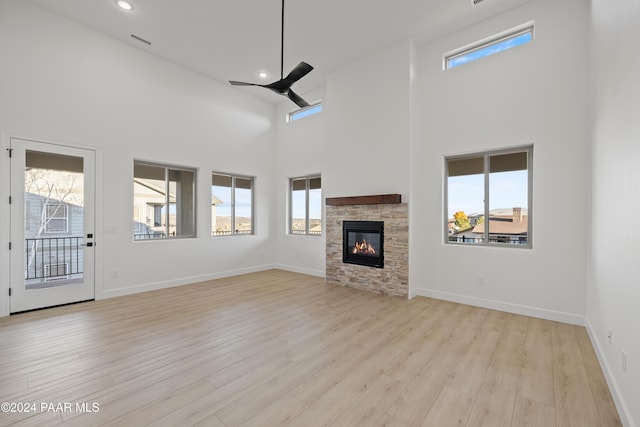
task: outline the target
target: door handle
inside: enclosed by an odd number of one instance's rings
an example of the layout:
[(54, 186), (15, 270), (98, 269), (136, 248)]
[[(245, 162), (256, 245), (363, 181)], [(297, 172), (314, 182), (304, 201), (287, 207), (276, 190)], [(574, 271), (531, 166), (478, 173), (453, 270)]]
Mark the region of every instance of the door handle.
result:
[(93, 247), (94, 245), (94, 243), (93, 242), (89, 242), (85, 244), (83, 243), (81, 243), (80, 246), (82, 246)]

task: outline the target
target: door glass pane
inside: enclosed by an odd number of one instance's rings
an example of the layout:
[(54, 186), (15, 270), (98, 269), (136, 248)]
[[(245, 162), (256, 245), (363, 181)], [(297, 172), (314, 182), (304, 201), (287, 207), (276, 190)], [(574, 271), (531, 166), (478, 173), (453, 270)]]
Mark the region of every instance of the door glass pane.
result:
[(25, 290), (81, 282), (83, 278), (84, 257), (82, 247), (84, 232), (84, 187), (83, 158), (77, 157), (26, 150), (24, 209), (25, 214), (24, 223), (25, 249), (24, 268)]

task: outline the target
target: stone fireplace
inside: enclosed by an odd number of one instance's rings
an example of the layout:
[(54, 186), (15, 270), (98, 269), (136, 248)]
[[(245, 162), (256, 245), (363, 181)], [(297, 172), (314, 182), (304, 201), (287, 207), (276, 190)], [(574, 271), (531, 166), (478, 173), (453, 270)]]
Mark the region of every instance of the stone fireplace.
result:
[(326, 198), (326, 283), (352, 287), (373, 292), (404, 297), (408, 297), (408, 205), (402, 202), (399, 194), (332, 198)]

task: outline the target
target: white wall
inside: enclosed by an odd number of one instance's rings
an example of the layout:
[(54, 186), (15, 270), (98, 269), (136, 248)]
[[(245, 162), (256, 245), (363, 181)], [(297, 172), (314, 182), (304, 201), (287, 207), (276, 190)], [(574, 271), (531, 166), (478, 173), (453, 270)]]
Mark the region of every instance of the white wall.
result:
[[(587, 3), (582, 0), (538, 0), (418, 48), (417, 132), (411, 155), (411, 234), (410, 295), (424, 295), (579, 324), (584, 323), (589, 189), (589, 142), (587, 100), (588, 32)], [(444, 156), (529, 144), (534, 144), (533, 173), (533, 249), (466, 247), (444, 244), (443, 181)], [(442, 71), (442, 53), (535, 19), (536, 35), (534, 42), (446, 71)]]
[[(275, 158), (275, 191), (274, 200), (276, 208), (272, 232), (276, 249), (276, 265), (283, 269), (324, 277), (325, 267), (325, 234), (318, 236), (292, 235), (288, 233), (289, 178), (321, 173), (323, 197), (326, 191), (324, 187), (327, 171), (327, 163), (330, 156), (326, 149), (328, 115), (324, 88), (302, 95), (310, 104), (321, 99), (324, 111), (289, 123), (284, 122), (288, 113), (299, 108), (289, 100), (278, 106), (276, 117), (277, 144)], [(323, 219), (324, 217), (324, 198), (323, 200)]]
[[(621, 418), (626, 419), (626, 425), (640, 425), (640, 313), (640, 228), (635, 224), (640, 213), (640, 59), (637, 49), (640, 38), (640, 3), (636, 1), (615, 0), (591, 0), (593, 85), (595, 89), (593, 103), (593, 171), (592, 218), (590, 231), (589, 278), (587, 293), (587, 326), (615, 398)], [(626, 374), (622, 369), (622, 351), (628, 354)], [(608, 339), (608, 330), (612, 330), (612, 340)]]
[(303, 96), (310, 101), (323, 99), (323, 112), (286, 125), (283, 121), (286, 113), (292, 109), (293, 104), (287, 103), (279, 107), (277, 117), (276, 194), (277, 218), (274, 230), (277, 250), (277, 264), (282, 268), (324, 276), (325, 269), (326, 237), (286, 235), (286, 199), (288, 178), (321, 172), (323, 197), (355, 196), (392, 193), (401, 193), (404, 202), (408, 202), (409, 184), (410, 115), (410, 67), (412, 42), (405, 41), (347, 66), (329, 75), (326, 85), (326, 92), (321, 89)]
[[(3, 153), (10, 135), (25, 135), (31, 138), (92, 147), (98, 151), (98, 227), (96, 231), (98, 260), (98, 297), (170, 285), (263, 268), (273, 263), (271, 232), (275, 131), (273, 123), (276, 108), (224, 84), (220, 84), (22, 1), (3, 0), (0, 4), (0, 123)], [(132, 166), (134, 158), (198, 168), (198, 238), (170, 241), (132, 242)], [(209, 204), (211, 169), (256, 176), (256, 235), (214, 239), (210, 237), (211, 211)], [(3, 202), (0, 212), (0, 231), (3, 242), (8, 242), (8, 210)], [(2, 155), (2, 200), (7, 194), (8, 160)], [(7, 288), (6, 246), (2, 242), (2, 289)], [(1, 296), (6, 311), (6, 294), (3, 289)]]
[(405, 41), (347, 66), (329, 75), (327, 79), (327, 104), (328, 126), (326, 148), (330, 164), (324, 182), (325, 197), (335, 197), (400, 193), (404, 202), (408, 202), (409, 189), (410, 113), (410, 72), (413, 46), (411, 41)]

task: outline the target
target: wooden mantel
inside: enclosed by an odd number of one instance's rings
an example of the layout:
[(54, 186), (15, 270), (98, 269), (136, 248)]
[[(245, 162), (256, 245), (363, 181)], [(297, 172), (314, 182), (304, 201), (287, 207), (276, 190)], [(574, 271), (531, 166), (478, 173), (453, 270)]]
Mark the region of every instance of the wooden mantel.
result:
[(336, 206), (357, 205), (386, 204), (397, 204), (401, 203), (401, 194), (387, 194), (383, 195), (356, 196), (352, 197), (344, 197), (326, 198), (326, 205)]

